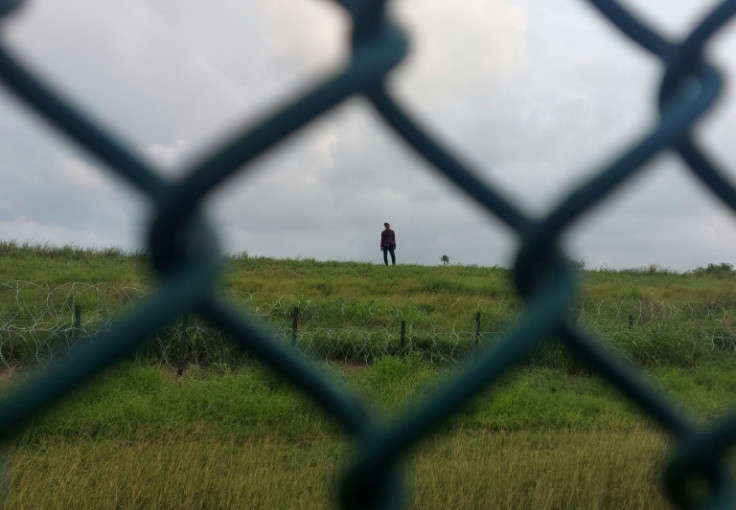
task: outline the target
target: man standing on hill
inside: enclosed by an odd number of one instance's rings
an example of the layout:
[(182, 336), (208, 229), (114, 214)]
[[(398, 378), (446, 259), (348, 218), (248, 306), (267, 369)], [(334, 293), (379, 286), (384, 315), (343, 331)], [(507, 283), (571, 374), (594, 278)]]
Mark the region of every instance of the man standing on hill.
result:
[(380, 248), (383, 252), (383, 257), (385, 265), (388, 266), (388, 252), (391, 255), (392, 265), (395, 265), (395, 252), (396, 244), (395, 233), (390, 227), (389, 223), (384, 223), (385, 228), (381, 233), (381, 239)]

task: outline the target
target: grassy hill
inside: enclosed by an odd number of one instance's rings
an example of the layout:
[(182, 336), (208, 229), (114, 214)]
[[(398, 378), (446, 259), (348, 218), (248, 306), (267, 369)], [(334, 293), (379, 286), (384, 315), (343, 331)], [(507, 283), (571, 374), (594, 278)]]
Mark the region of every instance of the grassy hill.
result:
[[(509, 270), (500, 267), (399, 265), (388, 267), (378, 264), (306, 260), (277, 260), (258, 257), (238, 256), (225, 258), (217, 289), (220, 294), (284, 338), (290, 336), (296, 307), (300, 339), (311, 355), (321, 358), (350, 361), (367, 361), (396, 351), (404, 323), (403, 347), (417, 350), (434, 361), (454, 361), (467, 355), (477, 343), (492, 344), (510, 327), (524, 308), (513, 287)], [(607, 343), (641, 364), (667, 363), (684, 366), (732, 354), (736, 348), (736, 329), (732, 323), (736, 307), (736, 273), (726, 263), (679, 274), (653, 266), (623, 271), (603, 270), (582, 271), (579, 296), (569, 313), (582, 325), (605, 338)], [(115, 249), (99, 251), (67, 247), (22, 246), (0, 242), (0, 321), (35, 328), (35, 339), (53, 351), (57, 343), (68, 343), (75, 305), (80, 307), (85, 331), (104, 327), (134, 305), (141, 296), (155, 288), (155, 280), (144, 254), (127, 254)], [(192, 317), (199, 339), (192, 342), (218, 342), (217, 359), (208, 359), (195, 349), (187, 355), (189, 361), (237, 363), (237, 353), (229, 350), (229, 343)], [(543, 348), (534, 358), (536, 362), (553, 365), (570, 362), (555, 348)], [(20, 340), (5, 355), (20, 357), (29, 356), (28, 347)], [(158, 340), (165, 345), (178, 341), (174, 328)]]
[[(403, 326), (402, 347), (417, 350), (434, 361), (456, 361), (469, 353), (477, 343), (493, 343), (510, 327), (524, 308), (513, 287), (509, 270), (500, 267), (399, 265), (388, 267), (378, 264), (305, 260), (277, 260), (259, 257), (238, 256), (225, 258), (216, 290), (284, 339), (290, 335), (296, 307), (298, 315), (298, 332), (309, 353), (320, 358), (364, 362), (396, 351)], [(679, 274), (653, 266), (621, 271), (603, 270), (583, 271), (578, 298), (569, 312), (580, 324), (606, 339), (609, 344), (634, 361), (644, 364), (668, 363), (683, 366), (733, 354), (736, 347), (736, 329), (732, 323), (736, 307), (736, 274), (727, 263)], [(127, 254), (115, 249), (99, 251), (71, 247), (25, 246), (0, 242), (0, 318), (7, 324), (36, 327), (35, 338), (53, 351), (57, 343), (67, 342), (76, 304), (82, 310), (85, 331), (101, 328), (134, 305), (141, 296), (155, 288), (155, 280), (144, 254)], [(198, 335), (221, 343), (217, 359), (209, 359), (197, 352), (187, 354), (189, 361), (235, 363), (238, 356), (216, 332), (197, 325)], [(535, 362), (554, 365), (569, 364), (568, 358), (545, 346), (534, 357)], [(29, 356), (20, 340), (9, 356)], [(158, 340), (165, 345), (178, 341), (173, 330)]]
[[(282, 377), (229, 351), (216, 353), (217, 331), (201, 328), (186, 342), (188, 367), (179, 378), (159, 350), (176, 353), (176, 327), (155, 340), (137, 363), (123, 363), (31, 424), (6, 450), (9, 460), (2, 508), (321, 508), (334, 506), (339, 476), (354, 452), (354, 443), (321, 408), (286, 384)], [(407, 501), (416, 508), (484, 508), (491, 502), (498, 508), (669, 508), (658, 483), (666, 453), (674, 449), (673, 439), (602, 379), (579, 365), (551, 338), (522, 366), (446, 421), (435, 436), (402, 458), (412, 476)], [(490, 349), (524, 309), (513, 289), (507, 269), (459, 266), (385, 266), (359, 263), (238, 257), (225, 258), (217, 291), (278, 334), (290, 328), (294, 306), (299, 308), (299, 346), (318, 358), (344, 362), (318, 364), (323, 373), (355, 394), (380, 421), (388, 424), (429, 397), (462, 367), (463, 346), (473, 346), (479, 312), (482, 343)], [(579, 297), (570, 312), (579, 324), (594, 331), (605, 345), (646, 368), (645, 381), (696, 423), (713, 422), (732, 405), (736, 382), (732, 318), (736, 306), (733, 270), (722, 263), (680, 275), (653, 266), (625, 271), (583, 271)], [(0, 316), (4, 357), (12, 346), (30, 345), (29, 360), (39, 356), (39, 345), (66, 339), (41, 335), (54, 329), (70, 332), (75, 305), (83, 307), (83, 330), (91, 331), (124, 313), (156, 285), (143, 254), (0, 244)], [(380, 331), (395, 348), (402, 320), (408, 329), (406, 351), (372, 346)], [(3, 381), (3, 392), (26, 375), (22, 374)], [(355, 359), (345, 355), (350, 345), (359, 345)], [(20, 335), (14, 345), (8, 335), (15, 330)]]

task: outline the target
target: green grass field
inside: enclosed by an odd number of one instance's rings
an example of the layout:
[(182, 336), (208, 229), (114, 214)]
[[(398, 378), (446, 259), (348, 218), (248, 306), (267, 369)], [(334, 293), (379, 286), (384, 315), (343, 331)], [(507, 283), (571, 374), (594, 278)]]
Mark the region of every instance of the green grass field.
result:
[[(32, 423), (6, 450), (7, 470), (3, 509), (73, 508), (321, 508), (334, 506), (339, 477), (353, 450), (347, 435), (326, 415), (278, 376), (246, 358), (232, 358), (229, 363), (211, 362), (187, 366), (182, 377), (161, 364), (124, 362)], [(672, 439), (624, 400), (605, 382), (550, 341), (500, 385), (486, 391), (404, 459), (410, 488), (406, 502), (413, 508), (669, 508), (659, 486), (662, 467), (672, 446)], [(584, 271), (575, 317), (602, 337), (607, 346), (640, 365), (648, 381), (700, 423), (711, 423), (736, 403), (736, 358), (730, 343), (736, 295), (733, 270), (721, 264), (680, 275), (654, 266), (626, 271)], [(453, 331), (461, 320), (472, 324), (475, 310), (483, 310), (489, 328), (505, 329), (523, 309), (510, 286), (509, 272), (501, 268), (393, 266), (240, 257), (226, 259), (219, 287), (226, 296), (269, 324), (288, 323), (291, 307), (299, 305), (305, 315), (303, 327), (393, 328), (402, 317), (420, 330)], [(47, 289), (73, 282), (95, 283), (95, 289), (138, 288), (143, 292), (155, 285), (141, 255), (73, 249), (26, 247), (0, 242), (0, 272), (8, 281), (43, 282)], [(421, 402), (463, 366), (428, 357), (420, 349), (401, 356), (378, 355), (367, 364), (320, 363), (325, 374), (359, 394), (381, 419), (390, 422)], [(19, 292), (11, 286), (0, 290), (0, 317), (11, 318)], [(21, 383), (28, 372), (22, 365), (4, 375), (4, 392)], [(127, 294), (111, 307), (120, 313), (136, 303)], [(92, 300), (84, 291), (73, 299)], [(30, 290), (23, 302), (34, 303)]]
[[(131, 364), (118, 368), (28, 428), (10, 449), (5, 508), (325, 508), (333, 505), (342, 466), (350, 459), (350, 444), (343, 432), (314, 406), (272, 374), (258, 367), (244, 367), (234, 371), (190, 370), (180, 379), (162, 368)], [(489, 390), (405, 460), (412, 491), (407, 496), (415, 508), (668, 508), (658, 483), (670, 438), (628, 405), (602, 381), (594, 377), (568, 375), (552, 369), (523, 368), (501, 388)], [(386, 358), (366, 368), (324, 367), (327, 372), (356, 391), (388, 422), (424, 398), (450, 374), (421, 360)], [(697, 418), (708, 423), (735, 402), (736, 368), (727, 366), (689, 369), (663, 368), (653, 370), (651, 379)]]

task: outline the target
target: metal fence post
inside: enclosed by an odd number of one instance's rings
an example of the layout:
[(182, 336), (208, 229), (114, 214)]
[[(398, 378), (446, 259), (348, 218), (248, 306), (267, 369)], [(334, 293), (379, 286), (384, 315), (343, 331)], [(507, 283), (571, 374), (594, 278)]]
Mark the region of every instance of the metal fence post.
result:
[(82, 325), (81, 321), (82, 309), (81, 305), (75, 303), (74, 308), (74, 337), (77, 338), (81, 335), (82, 331)]
[(292, 336), (292, 346), (296, 347), (297, 341), (297, 330), (298, 326), (299, 308), (298, 306), (295, 306), (293, 310)]
[(475, 319), (476, 323), (475, 340), (476, 348), (478, 348), (480, 344), (480, 336), (481, 316), (481, 312), (477, 311), (476, 314)]

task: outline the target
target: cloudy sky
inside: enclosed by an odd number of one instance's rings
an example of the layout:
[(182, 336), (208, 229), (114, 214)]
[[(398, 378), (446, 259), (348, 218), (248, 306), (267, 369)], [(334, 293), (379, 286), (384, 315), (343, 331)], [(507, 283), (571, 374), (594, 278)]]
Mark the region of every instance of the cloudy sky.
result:
[[(621, 36), (587, 4), (579, 0), (461, 0), (397, 0), (391, 9), (411, 36), (411, 56), (391, 75), (391, 89), (404, 105), (467, 160), (485, 181), (501, 188), (531, 214), (543, 215), (574, 185), (589, 176), (648, 130), (656, 119), (654, 101), (663, 66)], [(125, 0), (29, 0), (23, 10), (5, 21), (4, 40), (50, 82), (133, 149), (173, 178), (235, 128), (247, 126), (341, 66), (346, 58), (347, 18), (329, 0)], [(516, 236), (432, 171), (391, 134), (361, 99), (351, 99), (269, 153), (209, 196), (205, 205), (227, 251), (260, 256), (380, 262), (379, 235), (385, 220), (396, 229), (398, 263), (439, 264), (443, 254), (454, 264), (509, 265), (518, 246)], [(151, 210), (142, 196), (77, 147), (69, 144), (0, 90), (0, 240), (100, 248), (115, 246), (130, 250), (141, 248)], [(654, 264), (682, 271), (713, 262), (736, 262), (736, 217), (717, 202), (688, 173), (676, 157), (663, 154), (643, 174), (581, 221), (566, 241), (570, 255), (590, 267), (631, 268)], [(724, 167), (736, 161), (736, 100), (728, 82), (718, 109), (699, 125), (696, 136)], [(715, 1), (649, 0), (635, 8), (670, 37), (681, 37)], [(736, 71), (736, 25), (709, 45), (711, 57), (730, 81)]]

